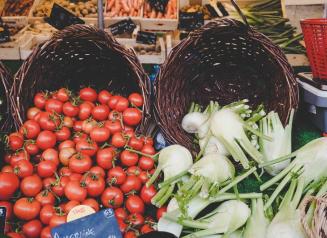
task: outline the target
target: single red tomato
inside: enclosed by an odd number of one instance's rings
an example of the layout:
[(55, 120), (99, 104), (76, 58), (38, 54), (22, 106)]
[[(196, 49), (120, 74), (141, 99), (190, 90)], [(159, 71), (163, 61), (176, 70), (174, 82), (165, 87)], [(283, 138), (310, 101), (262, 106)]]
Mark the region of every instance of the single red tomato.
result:
[(139, 124), (141, 122), (142, 118), (142, 114), (140, 110), (135, 108), (127, 108), (123, 113), (123, 119), (124, 123), (130, 126), (135, 126)]
[[(79, 133), (75, 133), (73, 136), (74, 139), (76, 137), (75, 134), (81, 133), (83, 129), (83, 122), (85, 121), (74, 121), (73, 127), (73, 131), (74, 131)], [(79, 137), (78, 135), (77, 137)]]
[(9, 200), (13, 195), (18, 188), (19, 186), (19, 181), (18, 177), (14, 173), (0, 172), (0, 200)]
[(121, 189), (125, 194), (130, 192), (133, 191), (139, 191), (141, 189), (142, 183), (140, 179), (137, 176), (133, 175), (129, 175), (128, 177), (127, 175), (126, 181), (121, 185)]
[(136, 213), (143, 214), (144, 212), (145, 207), (144, 203), (140, 197), (136, 195), (132, 195), (128, 197), (125, 203), (125, 205), (127, 209), (130, 213)]
[(46, 101), (45, 109), (47, 112), (61, 114), (62, 112), (63, 104), (64, 103), (56, 99), (50, 99)]
[(50, 228), (53, 228), (66, 223), (67, 216), (64, 214), (54, 214), (51, 219), (49, 223)]
[(20, 129), (20, 133), (24, 135), (27, 139), (32, 139), (36, 138), (38, 134), (39, 134), (41, 129), (39, 124), (34, 120), (27, 120)]
[(141, 190), (140, 195), (140, 196), (146, 205), (147, 204), (151, 204), (151, 199), (155, 196), (157, 192), (156, 188), (152, 185), (148, 187), (145, 185), (144, 185)]
[(20, 187), (21, 192), (26, 196), (29, 197), (33, 197), (35, 196), (41, 191), (43, 183), (40, 177), (36, 175), (32, 175), (32, 176), (25, 177), (21, 182)]
[(72, 173), (69, 177), (70, 181), (80, 181), (82, 179), (83, 175), (78, 173)]
[(68, 182), (64, 189), (65, 195), (69, 200), (73, 200), (81, 202), (85, 200), (87, 196), (87, 192), (86, 188), (81, 186), (80, 182), (76, 181), (72, 181)]
[(154, 143), (153, 138), (149, 137), (144, 137), (143, 140), (144, 140), (144, 144), (147, 145), (153, 146)]
[(135, 166), (132, 166), (128, 168), (126, 172), (127, 172), (128, 175), (132, 175), (139, 176), (139, 175), (141, 172), (142, 171), (139, 167)]
[(111, 93), (106, 90), (103, 90), (99, 92), (98, 97), (98, 101), (102, 104), (107, 104), (109, 101), (112, 95), (111, 94)]
[(0, 207), (5, 207), (6, 209), (6, 221), (10, 220), (11, 218), (12, 220), (13, 211), (13, 207), (12, 203), (11, 203), (7, 201), (0, 201)]
[(154, 231), (154, 228), (149, 224), (144, 224), (141, 228), (140, 230), (142, 234), (144, 234)]
[(72, 173), (72, 171), (67, 167), (62, 167), (61, 169), (60, 167), (59, 174), (61, 176), (68, 176), (69, 177)]
[(109, 105), (110, 109), (115, 109), (119, 99), (120, 99), (121, 96), (115, 95), (113, 96), (111, 96), (108, 102), (108, 107)]
[(133, 106), (139, 107), (143, 106), (143, 101), (144, 103), (142, 95), (138, 93), (133, 93), (129, 95), (128, 99)]
[(105, 122), (104, 127), (108, 128), (111, 134), (118, 133), (122, 131), (122, 126), (120, 121), (118, 120), (109, 120)]
[(138, 155), (136, 153), (128, 151), (129, 150), (124, 150), (120, 155), (120, 160), (122, 164), (123, 165), (127, 167), (135, 166), (138, 162)]
[(108, 176), (107, 174), (108, 180), (108, 182), (113, 185), (121, 185), (125, 182), (127, 177), (125, 172), (122, 167), (117, 166), (113, 168), (111, 168), (108, 172)]
[(63, 124), (62, 125), (68, 128), (73, 128), (74, 124), (75, 118), (70, 117), (66, 116), (65, 116), (63, 120)]
[(71, 93), (68, 89), (64, 88), (60, 88), (57, 92), (56, 95), (57, 99), (61, 101), (62, 102), (66, 102), (68, 101), (71, 94)]
[(42, 229), (40, 238), (52, 238), (51, 232), (51, 228), (48, 226), (46, 227), (45, 227)]
[(105, 178), (106, 175), (104, 169), (102, 167), (98, 166), (93, 166), (89, 171), (94, 174), (98, 176), (102, 176), (101, 177)]
[(28, 221), (36, 218), (39, 214), (41, 209), (41, 205), (38, 201), (33, 198), (28, 198), (25, 197), (21, 198), (15, 202), (13, 210), (16, 217), (19, 219)]
[(1, 172), (5, 172), (4, 173), (6, 172), (7, 173), (14, 173), (14, 168), (10, 165), (6, 165), (2, 167)]
[(53, 162), (56, 166), (58, 166), (60, 162), (59, 161), (59, 154), (57, 150), (52, 148), (47, 148), (49, 149), (44, 150), (42, 154), (42, 156), (41, 156), (44, 161), (49, 161)]
[(57, 141), (61, 141), (59, 142), (67, 140), (71, 137), (71, 132), (69, 128), (64, 126), (60, 129), (55, 131), (55, 133)]
[(97, 126), (91, 130), (90, 134), (90, 138), (94, 141), (98, 143), (102, 143), (108, 141), (110, 136), (110, 132), (108, 128), (104, 127), (101, 127)]
[(96, 197), (100, 196), (103, 192), (105, 188), (106, 184), (104, 179), (103, 177), (92, 174), (90, 174), (90, 175), (86, 177), (84, 181), (83, 181), (86, 185), (88, 196), (92, 197)]
[(102, 203), (105, 207), (112, 208), (117, 208), (121, 206), (123, 204), (124, 196), (122, 192), (119, 188), (113, 187), (109, 187), (105, 189), (101, 196), (101, 199)]
[(144, 218), (141, 214), (137, 213), (132, 213), (134, 214), (130, 214), (127, 219), (128, 223), (132, 225), (134, 227), (139, 227), (143, 225), (144, 223)]
[(37, 165), (37, 171), (38, 175), (42, 178), (50, 177), (53, 176), (57, 169), (57, 167), (55, 163), (51, 161), (44, 161), (46, 160), (42, 161)]
[(42, 191), (36, 195), (35, 199), (40, 202), (41, 206), (50, 205), (52, 205), (52, 207), (55, 203), (55, 197), (49, 190), (46, 190)]
[(79, 95), (79, 96), (82, 100), (87, 101), (93, 102), (97, 100), (97, 96), (98, 96), (96, 91), (92, 88), (86, 87), (88, 88), (84, 88), (80, 90)]
[(120, 219), (124, 220), (126, 219), (128, 215), (127, 216), (127, 212), (124, 208), (120, 207), (120, 208), (115, 209), (115, 217)]
[(145, 144), (142, 149), (141, 152), (144, 154), (150, 155), (154, 155), (156, 152), (153, 146), (149, 144)]
[(143, 156), (139, 159), (138, 166), (143, 170), (150, 170), (154, 168), (155, 163), (153, 158)]
[(70, 158), (77, 153), (76, 152), (76, 151), (74, 147), (70, 147), (72, 148), (65, 148), (61, 150), (60, 149), (59, 155), (59, 159), (62, 165), (67, 166), (69, 165)]
[(73, 141), (75, 144), (75, 148), (76, 146), (76, 144), (82, 141), (84, 141), (88, 140), (88, 135), (82, 132), (76, 132), (78, 133), (74, 133), (73, 137)]
[(117, 102), (115, 108), (116, 111), (121, 112), (125, 111), (128, 107), (129, 106), (129, 102), (126, 98), (122, 97), (120, 97)]
[(89, 156), (94, 156), (98, 150), (98, 146), (95, 142), (90, 140), (90, 141), (83, 140), (76, 143), (76, 148), (77, 152), (79, 152)]
[(106, 120), (108, 118), (109, 114), (109, 108), (108, 106), (103, 104), (104, 105), (99, 105), (94, 107), (92, 111), (92, 116), (95, 120), (102, 121)]
[(57, 114), (52, 114), (48, 112), (40, 112), (37, 116), (39, 117), (34, 119), (39, 123), (39, 124), (42, 130), (46, 130), (53, 131), (59, 127), (60, 125), (60, 119)]
[(115, 151), (113, 147), (107, 147), (109, 148), (99, 149), (96, 156), (96, 161), (99, 166), (104, 169), (109, 169), (113, 167), (113, 164), (115, 156)]
[(75, 146), (75, 142), (71, 140), (68, 140), (61, 142), (58, 147), (59, 151), (60, 151), (65, 148), (74, 148)]
[(80, 110), (79, 106), (75, 105), (74, 104), (70, 102), (67, 102), (63, 104), (63, 112), (65, 116), (74, 117), (78, 115)]
[(137, 238), (138, 236), (136, 232), (134, 231), (128, 231), (124, 234), (124, 238)]
[(64, 206), (64, 211), (67, 215), (71, 210), (72, 209), (77, 206), (81, 204), (80, 203), (79, 201), (71, 200), (72, 201), (68, 201)]
[(47, 96), (43, 93), (37, 93), (34, 97), (34, 104), (37, 108), (42, 109), (44, 108), (47, 100)]
[(167, 212), (167, 206), (163, 206), (159, 208), (158, 209), (156, 213), (157, 220), (161, 220), (160, 219), (164, 214), (165, 213)]
[(58, 196), (60, 197), (64, 195), (65, 188), (68, 183), (69, 183), (70, 179), (69, 177), (63, 176), (64, 177), (60, 177), (60, 179), (56, 179), (54, 183), (52, 184), (51, 188), (54, 193)]
[(30, 155), (37, 155), (39, 152), (39, 148), (35, 143), (35, 141), (28, 140), (30, 141), (26, 141), (24, 147), (25, 151)]
[(142, 183), (143, 184), (144, 184), (150, 179), (151, 175), (146, 171), (141, 171), (139, 175), (138, 176), (140, 179)]
[(10, 161), (10, 165), (13, 167), (15, 167), (18, 162), (24, 160), (30, 161), (30, 156), (26, 151), (22, 150), (20, 151), (19, 151), (11, 155)]
[(24, 224), (22, 227), (23, 234), (27, 236), (27, 238), (39, 238), (43, 227), (41, 222), (40, 221), (35, 219), (36, 220), (32, 220)]
[(85, 134), (90, 134), (90, 133), (97, 125), (97, 121), (96, 121), (92, 119), (86, 119), (88, 120), (84, 120), (83, 123), (82, 128), (83, 132), (87, 133)]
[(41, 222), (45, 225), (48, 225), (49, 224), (51, 219), (56, 212), (55, 211), (54, 207), (51, 205), (44, 205), (41, 210), (40, 213), (40, 218)]
[(40, 149), (45, 150), (49, 148), (53, 148), (55, 146), (56, 142), (56, 137), (54, 133), (50, 131), (41, 131), (36, 140), (36, 143), (37, 145)]
[(129, 141), (128, 145), (135, 150), (136, 150), (140, 151), (143, 147), (143, 145), (144, 145), (142, 140), (141, 139), (134, 136), (132, 136)]
[(78, 115), (79, 119), (83, 121), (84, 120), (88, 119), (91, 115), (93, 107), (92, 104), (85, 102), (81, 104), (80, 103), (79, 109), (79, 113)]
[(99, 208), (99, 204), (95, 199), (91, 198), (89, 198), (85, 200), (82, 202), (82, 205), (90, 206), (92, 208), (97, 212), (99, 211), (100, 207)]
[(23, 178), (29, 176), (31, 176), (33, 173), (33, 165), (27, 160), (21, 160), (17, 162), (14, 168), (14, 171), (17, 176), (18, 174), (18, 177)]
[(25, 236), (23, 234), (15, 232), (10, 232), (5, 235), (11, 238), (25, 238)]
[(43, 188), (46, 189), (50, 189), (52, 185), (53, 186), (57, 181), (56, 178), (52, 177), (48, 178), (43, 179), (42, 184), (43, 182)]
[(126, 143), (127, 143), (127, 139), (124, 137), (122, 133), (115, 133), (112, 135), (111, 142), (111, 143), (114, 147), (119, 148), (125, 147)]
[(110, 121), (119, 121), (121, 124), (122, 118), (122, 113), (115, 110), (111, 110), (113, 111), (110, 111), (108, 118)]
[(13, 133), (8, 136), (8, 142), (9, 148), (13, 151), (15, 151), (23, 147), (24, 141), (23, 136), (19, 136), (17, 133)]
[(72, 172), (82, 174), (88, 171), (92, 166), (92, 160), (89, 155), (79, 153), (74, 155), (69, 159), (69, 168)]
[(35, 107), (32, 107), (28, 109), (27, 114), (27, 119), (32, 120), (34, 119), (37, 114), (41, 111), (39, 108)]
[(123, 234), (125, 233), (128, 227), (128, 226), (123, 219), (117, 218), (117, 222), (119, 227), (120, 232)]

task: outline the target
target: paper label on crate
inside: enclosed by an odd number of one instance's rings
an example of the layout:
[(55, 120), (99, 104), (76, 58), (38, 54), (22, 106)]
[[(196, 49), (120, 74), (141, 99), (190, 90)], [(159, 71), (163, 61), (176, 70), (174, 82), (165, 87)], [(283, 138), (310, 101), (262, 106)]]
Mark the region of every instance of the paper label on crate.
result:
[(157, 39), (157, 35), (154, 33), (150, 32), (138, 31), (136, 38), (136, 42), (138, 43), (145, 44), (156, 44)]
[(180, 12), (179, 23), (179, 29), (186, 30), (193, 30), (199, 28), (204, 25), (204, 16), (202, 12)]
[(4, 207), (0, 207), (0, 234), (4, 234), (5, 227), (6, 217), (6, 208)]
[(59, 226), (52, 229), (51, 232), (53, 238), (95, 238), (99, 237), (104, 238), (122, 238), (117, 221), (114, 215), (114, 211), (111, 209), (106, 209), (91, 215), (75, 220)]
[(152, 8), (159, 12), (164, 13), (165, 13), (166, 8), (169, 0), (148, 0), (148, 2), (151, 7)]
[(8, 27), (3, 21), (1, 17), (0, 18), (0, 43), (9, 42), (10, 40), (10, 32)]
[(50, 17), (46, 18), (45, 17), (45, 21), (54, 27), (59, 30), (61, 30), (68, 26), (76, 24), (85, 24), (85, 22), (81, 19), (76, 16), (71, 12), (66, 9), (55, 3), (54, 2), (51, 12)]
[(130, 18), (118, 22), (110, 26), (110, 30), (113, 35), (119, 35), (125, 33), (132, 33), (136, 27), (136, 25)]

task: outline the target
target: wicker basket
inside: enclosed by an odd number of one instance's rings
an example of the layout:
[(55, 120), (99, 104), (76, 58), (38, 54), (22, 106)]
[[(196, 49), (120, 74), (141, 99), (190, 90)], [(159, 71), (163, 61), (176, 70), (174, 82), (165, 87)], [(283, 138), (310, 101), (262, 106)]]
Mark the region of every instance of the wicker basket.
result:
[(1, 97), (4, 101), (0, 104), (0, 113), (3, 117), (0, 124), (0, 133), (2, 134), (11, 131), (12, 127), (12, 116), (10, 112), (10, 100), (9, 95), (10, 89), (12, 85), (12, 76), (8, 69), (6, 68), (2, 62), (0, 62), (0, 93)]
[(150, 94), (150, 83), (145, 73), (134, 52), (126, 49), (110, 36), (106, 33), (93, 27), (84, 25), (74, 25), (56, 33), (53, 37), (43, 45), (35, 49), (16, 74), (10, 96), (14, 102), (12, 106), (17, 128), (25, 121), (26, 109), (32, 105), (34, 95), (38, 92), (47, 90), (52, 91), (64, 87), (74, 90), (79, 90), (81, 87), (90, 86), (98, 90), (105, 89), (111, 90), (115, 93), (123, 95), (127, 95), (133, 92), (138, 92), (142, 94), (145, 100), (143, 119), (138, 131), (144, 133), (144, 128), (150, 118), (150, 106), (149, 102)]
[(206, 106), (210, 100), (216, 100), (223, 105), (238, 100), (247, 98), (253, 106), (264, 103), (267, 110), (274, 110), (278, 112), (283, 122), (287, 121), (292, 108), (298, 108), (298, 87), (292, 69), (280, 48), (275, 45), (265, 36), (247, 25), (232, 19), (222, 19), (210, 23), (192, 33), (172, 50), (160, 72), (155, 85), (155, 118), (168, 142), (182, 144), (196, 153), (197, 149), (194, 145), (192, 136), (181, 129), (181, 121), (193, 101)]

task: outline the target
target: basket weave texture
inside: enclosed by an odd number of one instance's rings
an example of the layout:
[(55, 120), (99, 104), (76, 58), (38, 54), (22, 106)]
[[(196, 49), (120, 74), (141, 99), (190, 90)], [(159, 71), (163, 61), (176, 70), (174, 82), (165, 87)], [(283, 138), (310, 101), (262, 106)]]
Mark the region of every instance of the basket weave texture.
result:
[(15, 117), (16, 127), (20, 126), (26, 118), (26, 110), (32, 105), (34, 96), (37, 92), (44, 91), (53, 91), (62, 87), (66, 87), (71, 90), (76, 91), (83, 87), (92, 87), (98, 90), (106, 89), (118, 94), (127, 96), (133, 92), (138, 92), (142, 94), (144, 98), (143, 119), (138, 131), (144, 133), (144, 129), (150, 118), (150, 106), (149, 102), (150, 94), (150, 84), (147, 76), (133, 51), (128, 50), (121, 45), (111, 36), (105, 32), (94, 27), (85, 25), (74, 25), (56, 33), (50, 40), (35, 49), (16, 74), (10, 96), (13, 101), (12, 108)]
[(12, 116), (10, 110), (10, 99), (9, 97), (10, 89), (12, 85), (12, 81), (13, 81), (11, 73), (9, 71), (1, 61), (0, 64), (0, 97), (3, 101), (0, 105), (0, 115), (4, 117), (0, 123), (0, 132), (2, 133), (6, 133), (12, 130)]
[(283, 122), (287, 122), (292, 108), (298, 108), (298, 86), (291, 67), (281, 49), (275, 45), (265, 36), (239, 21), (231, 19), (221, 19), (210, 23), (193, 32), (172, 50), (160, 72), (155, 85), (155, 117), (166, 139), (171, 143), (178, 143), (183, 145), (194, 152), (198, 150), (194, 145), (192, 136), (186, 133), (181, 127), (181, 121), (193, 101), (205, 106), (213, 99), (223, 105), (242, 99), (249, 99), (252, 105), (264, 104), (267, 110), (274, 110), (278, 112)]

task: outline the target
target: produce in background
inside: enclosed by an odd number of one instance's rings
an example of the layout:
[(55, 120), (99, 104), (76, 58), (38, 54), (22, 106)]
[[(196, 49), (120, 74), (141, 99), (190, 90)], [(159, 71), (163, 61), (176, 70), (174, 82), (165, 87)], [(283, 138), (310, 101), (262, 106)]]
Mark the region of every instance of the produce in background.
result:
[(107, 1), (106, 14), (110, 17), (125, 17), (129, 16), (130, 17), (140, 17), (141, 15), (141, 11), (143, 4), (143, 0), (109, 0)]
[(182, 7), (180, 11), (182, 12), (191, 13), (199, 12), (203, 13), (204, 19), (205, 20), (209, 20), (211, 19), (211, 15), (209, 11), (206, 6), (204, 6), (196, 4), (197, 5), (190, 5)]
[[(288, 25), (289, 19), (283, 17), (282, 7), (281, 0), (266, 0), (262, 1), (258, 1), (254, 3), (244, 7), (241, 9), (243, 13), (246, 17), (250, 25), (260, 32), (268, 36), (274, 43), (278, 45), (283, 49), (285, 53), (292, 53), (301, 54), (305, 53), (305, 48), (300, 44), (300, 40), (303, 38), (302, 34), (296, 34), (296, 28), (289, 24)], [(236, 12), (234, 7), (227, 5), (230, 13), (232, 17), (237, 19), (242, 20), (237, 12)]]
[(2, 2), (5, 2), (4, 8), (2, 14), (2, 16), (28, 16), (30, 10), (33, 4), (34, 0), (18, 0), (20, 1), (14, 0), (7, 0)]
[(168, 19), (177, 19), (177, 0), (169, 0), (164, 13), (156, 11), (156, 10), (151, 8), (150, 4), (147, 2), (145, 2), (143, 12), (143, 17), (145, 18), (149, 18)]
[[(113, 95), (106, 90), (97, 93), (93, 88), (82, 88), (77, 96), (66, 88), (62, 88), (55, 92), (37, 93), (34, 98), (34, 106), (27, 111), (27, 120), (18, 131), (8, 135), (8, 153), (4, 157), (6, 165), (0, 171), (0, 205), (5, 204), (12, 213), (8, 213), (7, 222), (14, 222), (6, 227), (6, 233), (11, 237), (17, 237), (16, 230), (22, 235), (29, 237), (49, 237), (51, 228), (66, 222), (66, 216), (72, 208), (80, 204), (89, 205), (96, 211), (105, 207), (113, 208), (121, 231), (125, 237), (129, 237), (152, 231), (154, 227), (156, 209), (151, 205), (151, 201), (158, 191), (154, 185), (145, 186), (154, 170), (156, 161), (151, 157), (156, 153), (152, 138), (136, 134), (135, 129), (141, 121), (142, 115), (143, 98), (139, 93), (133, 93), (127, 98), (117, 95)], [(139, 156), (138, 152), (149, 156)]]

